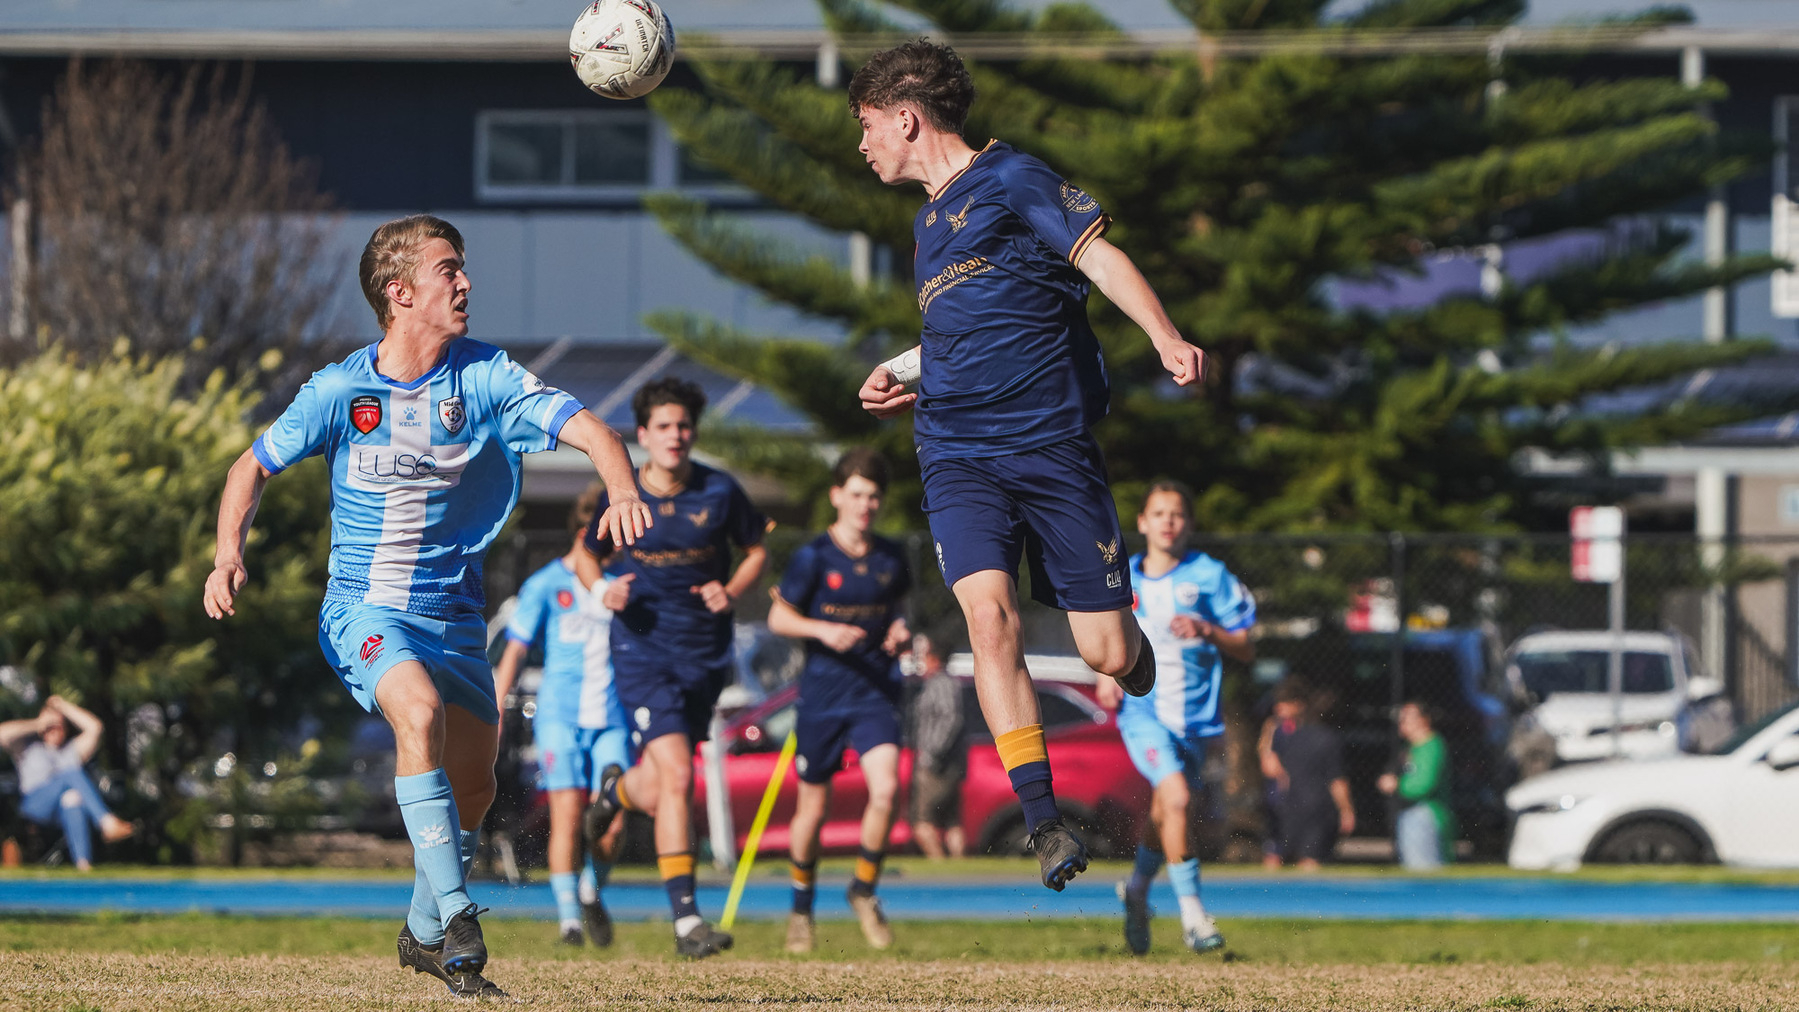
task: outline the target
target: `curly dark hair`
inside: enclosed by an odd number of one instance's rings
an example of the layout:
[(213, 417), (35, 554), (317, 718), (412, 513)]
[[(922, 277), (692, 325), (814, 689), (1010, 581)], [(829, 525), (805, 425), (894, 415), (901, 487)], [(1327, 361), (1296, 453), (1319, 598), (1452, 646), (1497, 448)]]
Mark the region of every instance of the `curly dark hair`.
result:
[(940, 131), (961, 134), (976, 92), (973, 81), (959, 56), (949, 47), (918, 39), (875, 54), (853, 75), (848, 88), (848, 104), (852, 116), (860, 116), (863, 109), (890, 110), (902, 104), (913, 104), (932, 126)]
[(696, 426), (707, 403), (707, 396), (698, 384), (672, 376), (666, 376), (645, 384), (637, 390), (632, 399), (632, 407), (637, 427), (647, 426), (653, 408), (666, 404), (677, 404), (686, 408), (691, 422)]

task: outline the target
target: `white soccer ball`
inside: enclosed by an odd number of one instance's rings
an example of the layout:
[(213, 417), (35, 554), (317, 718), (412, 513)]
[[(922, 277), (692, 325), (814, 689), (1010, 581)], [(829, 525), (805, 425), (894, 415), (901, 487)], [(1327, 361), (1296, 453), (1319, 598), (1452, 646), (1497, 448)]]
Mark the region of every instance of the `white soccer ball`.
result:
[(676, 42), (670, 21), (654, 0), (593, 0), (576, 19), (570, 35), (570, 58), (578, 77), (591, 90), (604, 97), (621, 100), (642, 97), (659, 85), (672, 67)]

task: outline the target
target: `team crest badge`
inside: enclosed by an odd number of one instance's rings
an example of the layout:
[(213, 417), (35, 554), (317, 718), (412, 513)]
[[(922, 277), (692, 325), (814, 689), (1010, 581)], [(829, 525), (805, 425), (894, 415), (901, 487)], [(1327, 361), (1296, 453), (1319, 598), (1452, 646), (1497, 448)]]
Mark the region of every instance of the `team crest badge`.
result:
[(930, 227), (934, 225), (938, 217), (936, 209), (932, 209), (927, 215), (925, 221), (926, 226)]
[(1115, 538), (1110, 544), (1095, 542), (1100, 553), (1103, 563), (1108, 566), (1112, 565), (1117, 559), (1119, 551), (1119, 540)]
[(1097, 201), (1078, 187), (1064, 181), (1061, 185), (1060, 194), (1063, 205), (1070, 213), (1084, 214), (1092, 211), (1098, 207)]
[(826, 583), (829, 588), (834, 591), (841, 589), (844, 582), (844, 577), (840, 572), (832, 570), (826, 573)]
[(557, 591), (557, 603), (560, 608), (567, 609), (573, 606), (574, 601), (572, 593), (567, 589)]
[(351, 402), (351, 421), (355, 428), (366, 435), (380, 425), (382, 417), (381, 399), (372, 395), (364, 395), (353, 398)]
[(968, 224), (969, 213), (974, 198), (970, 197), (959, 213), (950, 213), (945, 216), (951, 227), (953, 233), (958, 232)]
[(658, 505), (658, 513), (663, 516), (673, 516), (676, 512), (676, 507), (673, 501), (664, 501)]
[(868, 566), (866, 562), (859, 562), (854, 565), (853, 569), (856, 575), (865, 577), (868, 573)]
[(360, 650), (360, 656), (366, 668), (379, 658), (384, 649), (384, 637), (379, 634), (368, 636)]
[(456, 395), (437, 402), (437, 411), (440, 422), (447, 433), (455, 435), (463, 428), (466, 422), (466, 414), (461, 396)]
[(1175, 597), (1178, 604), (1183, 607), (1192, 607), (1197, 604), (1200, 594), (1200, 587), (1196, 584), (1188, 583), (1176, 584), (1175, 591)]

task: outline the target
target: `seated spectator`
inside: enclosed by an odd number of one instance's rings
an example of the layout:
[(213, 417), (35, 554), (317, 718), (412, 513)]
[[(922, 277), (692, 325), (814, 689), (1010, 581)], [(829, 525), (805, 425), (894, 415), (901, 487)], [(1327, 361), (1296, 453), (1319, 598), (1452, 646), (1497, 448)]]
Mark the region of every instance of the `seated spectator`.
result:
[[(133, 836), (133, 826), (109, 812), (84, 768), (97, 751), (104, 725), (93, 713), (53, 695), (36, 718), (0, 722), (0, 747), (10, 752), (18, 772), (21, 797), (20, 814), (33, 822), (47, 826), (61, 823), (71, 860), (79, 871), (92, 869), (92, 830), (97, 828), (107, 843)], [(74, 724), (81, 732), (70, 741), (68, 724)]]
[(1395, 848), (1402, 866), (1412, 870), (1434, 870), (1452, 857), (1451, 843), (1455, 837), (1453, 818), (1448, 802), (1451, 770), (1446, 742), (1434, 729), (1434, 716), (1425, 703), (1409, 702), (1401, 706), (1397, 720), (1399, 734), (1407, 744), (1399, 771), (1383, 774), (1377, 785), (1383, 793), (1396, 796), (1401, 806), (1395, 822)]
[(922, 682), (913, 704), (914, 756), (912, 791), (914, 837), (922, 852), (932, 860), (963, 857), (966, 850), (965, 832), (961, 824), (962, 785), (967, 773), (967, 751), (962, 688), (958, 680), (948, 674), (942, 649), (926, 635), (915, 636), (913, 650)]
[(1334, 731), (1316, 720), (1314, 701), (1303, 684), (1288, 678), (1277, 688), (1273, 714), (1263, 736), (1260, 751), (1263, 774), (1275, 788), (1272, 816), (1277, 832), (1275, 849), (1265, 855), (1264, 866), (1277, 867), (1284, 861), (1294, 861), (1301, 870), (1314, 871), (1333, 854), (1338, 836), (1353, 833), (1356, 821), (1343, 762), (1343, 743)]

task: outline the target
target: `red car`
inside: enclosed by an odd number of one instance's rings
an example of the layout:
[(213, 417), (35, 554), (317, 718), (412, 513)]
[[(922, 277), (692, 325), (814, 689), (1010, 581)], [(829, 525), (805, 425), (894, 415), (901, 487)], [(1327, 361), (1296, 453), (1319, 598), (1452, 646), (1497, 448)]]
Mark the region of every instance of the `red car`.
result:
[[(1151, 788), (1131, 764), (1112, 713), (1096, 703), (1092, 672), (1076, 658), (1032, 657), (1029, 664), (1034, 674), (1060, 810), (1098, 858), (1131, 854), (1149, 806)], [(968, 726), (968, 776), (963, 789), (962, 821), (973, 853), (1023, 854), (1027, 835), (1021, 811), (979, 709), (966, 654), (951, 660), (952, 676), (962, 682)], [(787, 734), (794, 727), (797, 686), (790, 685), (728, 721), (723, 740), (735, 841), (741, 851)], [(834, 780), (831, 802), (821, 834), (821, 849), (828, 854), (854, 854), (858, 848), (860, 820), (867, 789), (852, 751)], [(760, 847), (763, 854), (779, 854), (788, 848), (788, 825), (795, 809), (798, 777), (790, 765)], [(893, 851), (912, 848), (909, 799), (913, 753), (908, 744), (901, 749), (899, 810), (889, 843)], [(706, 787), (702, 762), (696, 758), (694, 811), (705, 835)]]

